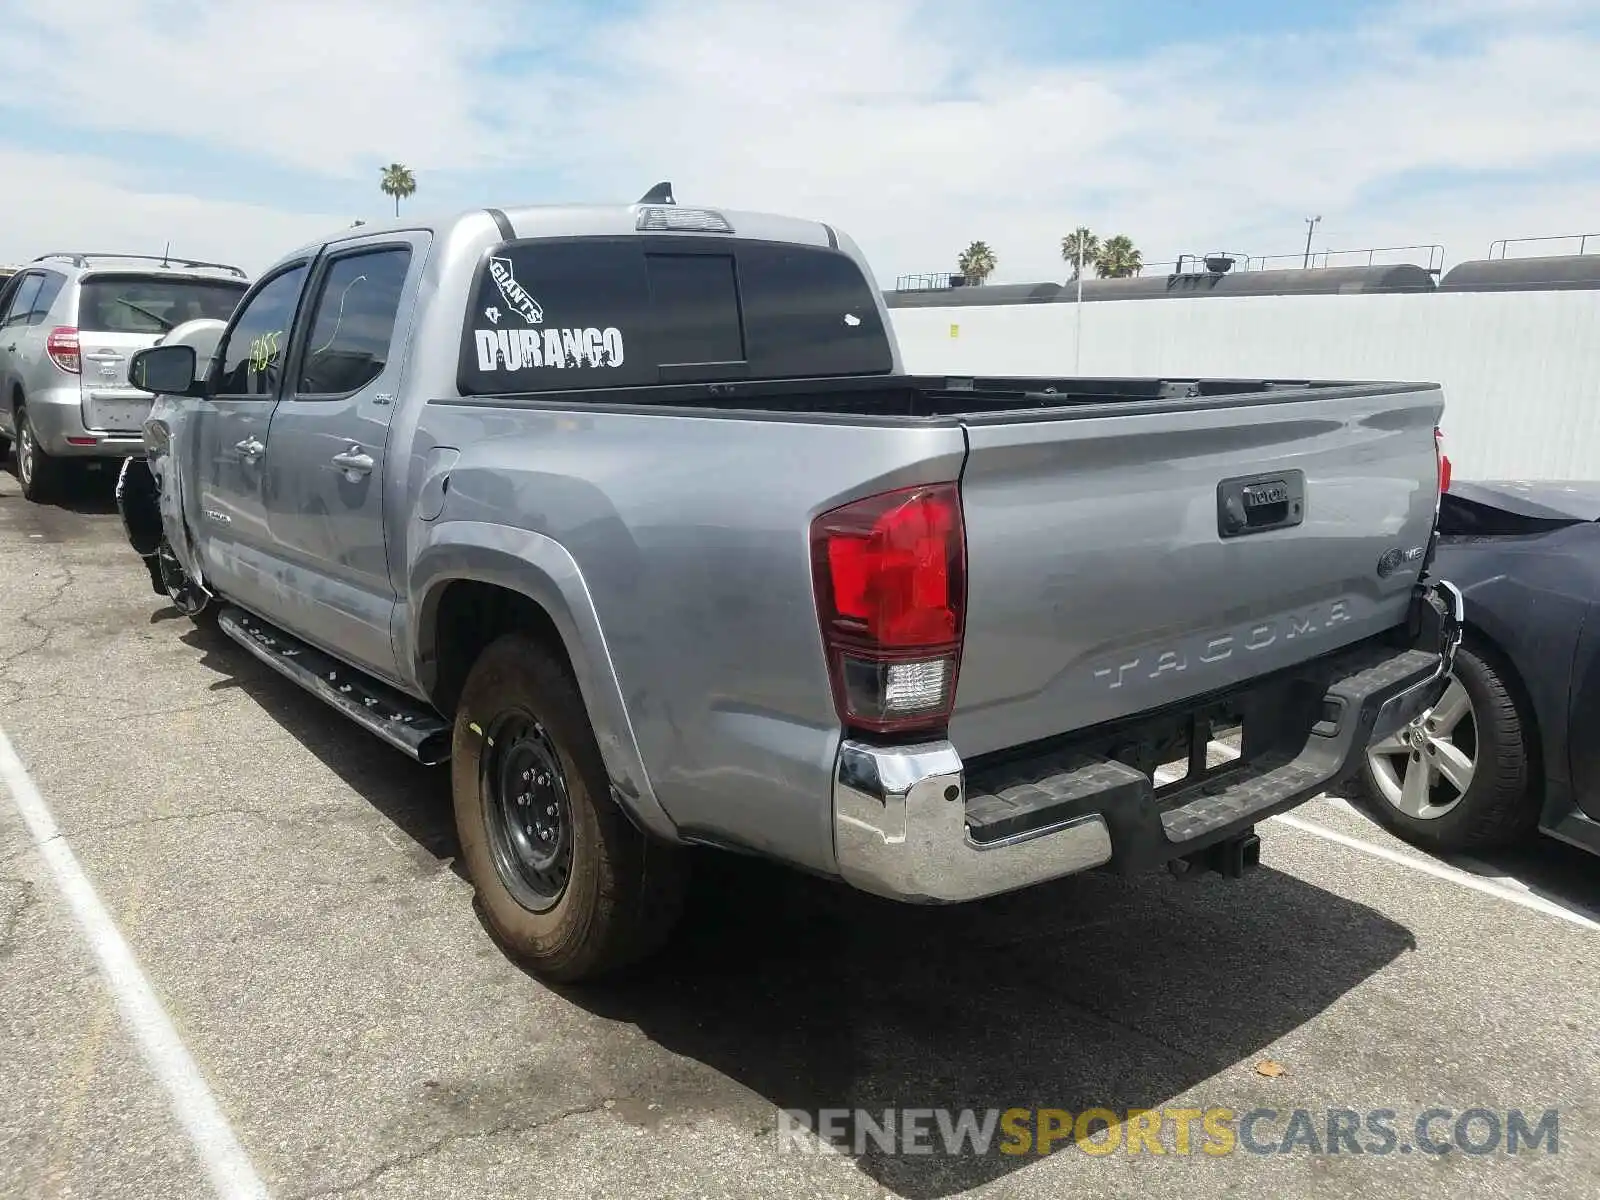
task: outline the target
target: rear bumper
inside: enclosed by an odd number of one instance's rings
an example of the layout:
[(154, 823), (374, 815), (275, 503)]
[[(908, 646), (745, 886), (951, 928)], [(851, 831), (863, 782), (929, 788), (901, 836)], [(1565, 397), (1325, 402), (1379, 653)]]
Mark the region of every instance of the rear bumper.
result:
[(1070, 744), (969, 769), (949, 741), (886, 748), (846, 739), (837, 755), (832, 796), (835, 846), (841, 877), (862, 890), (910, 902), (951, 903), (999, 894), (1097, 867), (1134, 871), (1196, 854), (1312, 797), (1359, 771), (1369, 744), (1397, 730), (1438, 701), (1448, 683), (1463, 620), (1461, 594), (1442, 581), (1418, 590), (1408, 646), (1367, 642), (1318, 660), (1256, 688), (1267, 726), (1284, 710), (1306, 714), (1295, 729), (1278, 721), (1266, 743), (1254, 746), (1247, 718), (1243, 758), (1222, 770), (1158, 793), (1150, 775)]
[(27, 397), (26, 404), (40, 447), (52, 457), (87, 457), (91, 458), (122, 457), (142, 452), (143, 436), (141, 431), (114, 433), (85, 427), (81, 387), (74, 376), (70, 385), (34, 392)]

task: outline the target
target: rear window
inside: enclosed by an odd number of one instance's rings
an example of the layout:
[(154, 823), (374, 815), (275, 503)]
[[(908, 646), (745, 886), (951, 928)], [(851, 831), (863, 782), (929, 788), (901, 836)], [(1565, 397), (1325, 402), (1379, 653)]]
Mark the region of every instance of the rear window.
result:
[(755, 244), (740, 250), (739, 267), (746, 333), (753, 375), (770, 378), (816, 375), (849, 375), (887, 373), (892, 369), (892, 355), (873, 292), (855, 263), (842, 253), (778, 244)]
[(646, 254), (646, 259), (661, 365), (732, 363), (746, 361), (734, 262), (732, 255), (694, 254)]
[(893, 359), (873, 291), (851, 258), (836, 251), (783, 244), (684, 237), (625, 237), (514, 242), (497, 249), (481, 268), (464, 332), (459, 378), (463, 395), (509, 393), (751, 379), (775, 379), (888, 373)]
[(161, 335), (184, 321), (196, 319), (228, 319), (248, 286), (241, 282), (165, 278), (144, 276), (94, 276), (84, 281), (80, 290), (78, 324), (83, 331)]

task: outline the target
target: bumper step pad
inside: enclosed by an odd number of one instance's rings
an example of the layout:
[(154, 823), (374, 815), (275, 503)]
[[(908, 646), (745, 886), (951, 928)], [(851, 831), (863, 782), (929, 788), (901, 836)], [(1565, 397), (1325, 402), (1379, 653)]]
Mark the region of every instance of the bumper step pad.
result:
[(1132, 766), (1077, 748), (998, 762), (969, 771), (965, 806), (968, 838), (977, 846), (994, 846), (1096, 812), (1111, 825), (1118, 858), (1147, 863), (1189, 854), (1330, 787), (1356, 770), (1375, 731), (1399, 726), (1437, 698), (1441, 655), (1425, 651), (1366, 646), (1324, 663), (1319, 720), (1302, 725), (1293, 745), (1277, 744), (1188, 783), (1176, 783), (1157, 794), (1153, 778)]

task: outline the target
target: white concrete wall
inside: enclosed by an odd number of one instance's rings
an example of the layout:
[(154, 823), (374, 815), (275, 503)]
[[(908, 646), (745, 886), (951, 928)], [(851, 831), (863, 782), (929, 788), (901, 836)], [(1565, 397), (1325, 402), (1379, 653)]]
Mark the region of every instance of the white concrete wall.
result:
[(1075, 364), (1076, 303), (889, 310), (908, 371), (921, 374), (1082, 375), (1296, 377), (1435, 381), (1444, 386), (1446, 446), (1458, 478), (1600, 478), (1600, 291), (1568, 291), (1133, 300), (1083, 304), (1081, 362)]

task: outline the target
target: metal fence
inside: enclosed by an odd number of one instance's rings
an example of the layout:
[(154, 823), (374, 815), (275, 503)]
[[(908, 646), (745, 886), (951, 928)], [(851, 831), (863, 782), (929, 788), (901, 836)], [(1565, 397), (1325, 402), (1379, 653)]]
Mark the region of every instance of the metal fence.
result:
[[(1446, 249), (1439, 243), (1396, 246), (1339, 250), (1327, 249), (1258, 256), (1236, 251), (1212, 251), (1204, 254), (1185, 252), (1178, 259), (1142, 263), (1132, 276), (1208, 273), (1208, 262), (1224, 260), (1226, 272), (1240, 272), (1287, 269), (1367, 266), (1415, 265), (1435, 276), (1442, 274)], [(900, 275), (896, 278), (895, 290), (905, 292), (939, 290), (959, 286), (976, 286), (979, 281), (964, 280), (960, 273), (935, 272)], [(1092, 263), (1085, 263), (1085, 279), (1097, 278)], [(1600, 234), (1571, 235), (1576, 238), (1592, 238), (1600, 248)], [(1517, 239), (1514, 241), (1540, 241), (1561, 239)], [(1064, 277), (1070, 283), (1070, 263)]]
[(952, 282), (959, 278), (965, 279), (957, 273), (943, 272), (902, 275), (897, 277), (895, 291), (916, 291), (939, 290), (959, 285)]
[[(1577, 249), (1566, 251), (1571, 254), (1582, 255), (1588, 252), (1588, 242), (1593, 239), (1596, 243), (1596, 250), (1600, 252), (1600, 233), (1585, 233), (1580, 234), (1498, 239), (1490, 244), (1488, 256), (1489, 260), (1504, 259), (1509, 257), (1509, 247), (1527, 245), (1559, 242), (1569, 244), (1577, 242)], [(1532, 257), (1537, 255), (1518, 255), (1517, 257)]]

